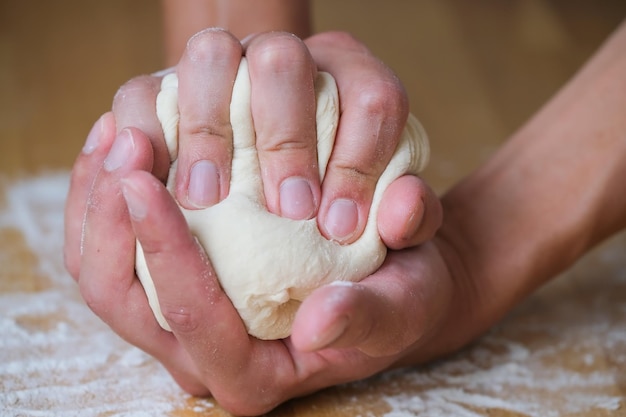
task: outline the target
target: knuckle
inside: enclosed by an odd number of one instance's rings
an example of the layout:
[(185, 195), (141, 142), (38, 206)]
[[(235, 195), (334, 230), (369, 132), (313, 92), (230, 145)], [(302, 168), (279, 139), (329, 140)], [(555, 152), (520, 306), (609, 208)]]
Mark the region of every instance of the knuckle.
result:
[[(223, 145), (231, 144), (232, 130), (230, 123), (222, 122), (218, 120), (213, 120), (211, 124), (205, 122), (200, 120), (189, 120), (188, 122), (181, 126), (181, 138), (191, 139), (193, 141), (211, 146), (216, 142), (223, 142)], [(209, 138), (211, 141), (211, 145), (207, 144), (206, 143)]]
[(270, 137), (266, 137), (256, 143), (259, 151), (270, 154), (275, 154), (280, 153), (282, 159), (284, 155), (285, 161), (291, 161), (291, 158), (296, 158), (300, 155), (305, 155), (313, 158), (316, 153), (316, 144), (314, 140), (309, 139), (293, 129), (284, 126), (280, 132), (276, 132)]
[(190, 59), (200, 61), (207, 61), (220, 60), (230, 56), (234, 53), (241, 54), (241, 46), (238, 40), (228, 32), (219, 28), (209, 28), (195, 34), (188, 40), (187, 47), (187, 53)]
[(103, 319), (106, 323), (105, 317), (110, 306), (109, 300), (111, 300), (109, 289), (103, 285), (96, 285), (93, 279), (86, 279), (82, 274), (78, 281), (80, 293), (87, 306), (99, 317)]
[(373, 191), (373, 189), (378, 180), (379, 174), (375, 161), (363, 161), (366, 163), (361, 166), (355, 166), (358, 164), (354, 161), (344, 161), (346, 162), (336, 164), (332, 166), (333, 174), (337, 176), (338, 182), (345, 184), (349, 184), (351, 190), (354, 195), (364, 195)]
[(278, 73), (287, 72), (296, 67), (295, 63), (306, 61), (309, 56), (308, 50), (305, 46), (303, 42), (294, 35), (285, 33), (274, 33), (254, 45), (249, 54), (255, 62), (255, 66), (262, 71), (269, 71)]
[(110, 324), (120, 310), (127, 308), (129, 285), (134, 280), (129, 277), (127, 272), (104, 272), (95, 271), (91, 267), (88, 272), (81, 270), (78, 282), (79, 291), (87, 306), (99, 317), (106, 323)]
[(394, 79), (376, 79), (368, 84), (368, 87), (359, 94), (357, 104), (361, 110), (365, 113), (365, 117), (379, 118), (383, 120), (389, 120), (396, 121), (399, 119), (406, 119), (408, 112), (408, 100), (406, 92), (400, 83)]
[(113, 108), (114, 112), (121, 107), (130, 102), (131, 103), (144, 97), (156, 94), (156, 91), (160, 88), (160, 84), (155, 77), (148, 75), (141, 75), (131, 79), (123, 84), (117, 91), (113, 99)]
[(386, 90), (381, 87), (380, 83), (370, 84), (369, 88), (359, 93), (358, 102), (359, 107), (369, 116), (377, 116), (386, 111), (386, 105), (389, 101)]
[[(210, 391), (222, 408), (235, 415), (261, 415), (272, 410), (289, 398), (293, 397), (294, 391), (294, 381), (292, 372), (281, 372), (281, 366), (273, 367), (271, 372), (260, 375), (257, 367), (247, 368), (239, 373), (237, 378), (229, 384), (221, 384)], [(298, 382), (304, 382), (301, 378)]]
[[(344, 171), (348, 172), (348, 176), (363, 176), (365, 181), (369, 183), (375, 183), (395, 150), (402, 130), (408, 116), (408, 106), (402, 88), (392, 81), (377, 80), (369, 84), (368, 88), (360, 92), (356, 98), (356, 104), (359, 113), (359, 117), (367, 128), (361, 132), (365, 135), (360, 138), (361, 146), (356, 150), (351, 151), (349, 155), (344, 155), (339, 164), (344, 166)], [(352, 175), (349, 174), (350, 170), (354, 171)]]

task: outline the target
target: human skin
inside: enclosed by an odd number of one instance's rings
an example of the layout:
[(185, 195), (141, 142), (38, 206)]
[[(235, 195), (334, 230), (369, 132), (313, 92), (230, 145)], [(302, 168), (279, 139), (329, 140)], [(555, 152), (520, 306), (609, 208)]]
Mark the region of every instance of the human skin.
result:
[[(333, 72), (338, 81), (342, 108), (342, 121), (323, 185), (319, 183), (315, 150), (315, 127), (307, 113), (312, 109), (292, 103), (313, 103), (312, 76), (312, 58), (301, 41), (288, 34), (273, 33), (250, 40), (257, 46), (247, 46), (251, 71), (253, 115), (258, 132), (257, 144), (259, 148), (265, 194), (269, 212), (295, 219), (294, 213), (282, 210), (286, 197), (282, 185), (289, 178), (307, 178), (316, 202), (314, 210), (303, 217), (317, 217), (320, 229), (327, 237), (342, 241), (342, 236), (335, 236), (325, 223), (338, 219), (329, 212), (335, 200), (353, 200), (357, 209), (355, 227), (342, 242), (356, 239), (364, 228), (376, 181), (393, 151), (408, 112), (406, 94), (395, 76), (357, 42), (346, 36), (343, 43), (353, 49), (347, 52), (322, 43), (311, 50), (327, 49), (336, 56), (323, 62), (321, 68)], [(206, 30), (190, 42), (189, 53), (184, 55), (178, 68), (181, 117), (178, 169), (176, 192), (180, 204), (191, 209), (201, 206), (190, 201), (191, 173), (198, 161), (211, 161), (217, 166), (219, 185), (205, 188), (217, 189), (219, 193), (212, 204), (224, 198), (228, 193), (232, 146), (228, 118), (230, 92), (243, 47), (226, 31)], [(393, 182), (383, 196), (380, 209), (379, 232), (386, 246), (397, 249), (411, 246), (430, 238), (441, 222), (441, 206), (433, 190), (417, 177), (405, 176)], [(163, 182), (167, 178), (170, 163), (161, 128), (155, 114), (154, 103), (161, 84), (158, 76), (141, 76), (130, 81), (120, 88), (113, 102), (117, 132), (129, 125), (138, 128), (150, 138), (153, 150), (152, 173)], [(78, 166), (67, 206), (66, 261), (74, 275), (78, 273), (82, 221), (85, 203), (94, 175), (82, 174)], [(286, 86), (293, 82), (296, 87), (268, 88), (281, 82), (276, 76), (276, 68), (282, 68), (281, 60), (289, 62), (289, 69), (297, 76), (284, 77)], [(387, 126), (379, 132), (369, 133), (372, 124)], [(309, 89), (298, 88), (307, 74)], [(94, 128), (90, 137), (103, 129), (99, 122)], [(191, 58), (201, 49), (203, 59)], [(90, 167), (88, 172), (97, 173), (97, 167)], [(91, 151), (89, 141), (83, 153)], [(206, 183), (211, 183), (204, 174), (201, 178)], [(295, 54), (302, 60), (293, 60)], [(284, 143), (275, 143), (277, 137)]]
[[(190, 347), (180, 336), (163, 331), (156, 322), (147, 304), (145, 295), (134, 273), (134, 247), (136, 236), (130, 221), (126, 198), (133, 200), (132, 181), (125, 176), (140, 175), (138, 186), (149, 184), (148, 189), (164, 191), (161, 184), (167, 171), (167, 156), (154, 112), (154, 95), (159, 83), (158, 77), (141, 77), (123, 87), (114, 100), (115, 114), (107, 113), (96, 123), (74, 167), (66, 212), (65, 260), (68, 269), (77, 281), (88, 305), (120, 335), (160, 359), (181, 385), (191, 392), (205, 395), (210, 392), (200, 377), (201, 370), (186, 350)], [(328, 61), (320, 60), (323, 68), (332, 71), (340, 64), (334, 74), (339, 83), (340, 94), (343, 98), (344, 131), (353, 132), (350, 123), (358, 122), (363, 110), (378, 118), (390, 109), (400, 109), (397, 115), (383, 118), (397, 125), (389, 130), (400, 133), (407, 111), (403, 90), (399, 89), (395, 77), (357, 41), (345, 34), (333, 34), (329, 39), (312, 37), (310, 49)], [(401, 177), (384, 195), (379, 217), (381, 235), (392, 236), (386, 241), (401, 247), (410, 246), (430, 238), (441, 222), (441, 208), (438, 200), (418, 177)], [(214, 274), (209, 263), (190, 236), (180, 212), (169, 194), (160, 194), (158, 202), (148, 191), (130, 213), (141, 216), (141, 202), (172, 217), (155, 229), (171, 237), (170, 243), (187, 255), (180, 257), (181, 252), (171, 253), (180, 262), (198, 267), (198, 259), (208, 269), (192, 271), (164, 269), (165, 274), (203, 279)], [(261, 342), (247, 335), (236, 312), (215, 281), (212, 286), (202, 288), (219, 291), (220, 306), (201, 321), (219, 315), (224, 330), (237, 335), (234, 345), (244, 358), (249, 357), (247, 342), (265, 350)], [(327, 329), (323, 327), (314, 335), (316, 344), (326, 344), (337, 335), (337, 327)], [(368, 92), (368, 105), (381, 100), (378, 105), (359, 109), (359, 96), (354, 97), (354, 91), (366, 91), (377, 84), (375, 80), (382, 80), (382, 84)], [(271, 350), (286, 356), (291, 342), (287, 340), (272, 342)], [(407, 240), (406, 222), (396, 223), (404, 216), (415, 226)], [(259, 46), (266, 42), (273, 43), (276, 35), (269, 38), (258, 37)], [(175, 323), (181, 310), (171, 311), (166, 307), (166, 316), (173, 314)], [(380, 139), (370, 134), (371, 146), (375, 148)], [(181, 282), (181, 288), (195, 293), (194, 287)], [(310, 354), (317, 367), (326, 362)], [(417, 221), (412, 210), (405, 209), (420, 206)], [(249, 56), (250, 69), (255, 67), (255, 59)], [(398, 141), (397, 137), (383, 137), (384, 141)], [(148, 243), (146, 255), (151, 256), (153, 248)], [(356, 77), (353, 70), (358, 70), (366, 78)], [(207, 312), (194, 309), (193, 317)], [(160, 267), (150, 261), (151, 270)], [(386, 219), (392, 215), (397, 216), (395, 221)], [(178, 231), (171, 235), (170, 226)], [(252, 409), (237, 413), (253, 413)], [(355, 88), (364, 83), (367, 88)], [(184, 306), (183, 317), (189, 311)], [(351, 82), (343, 82), (349, 75)], [(206, 303), (205, 293), (200, 298)], [(210, 36), (216, 33), (204, 32)], [(360, 147), (366, 147), (367, 140)]]
[(273, 31), (282, 31), (292, 33), (303, 39), (311, 35), (311, 22), (308, 0), (257, 0), (253, 1), (245, 0), (162, 0), (165, 60), (167, 65), (175, 65), (183, 53), (188, 39), (197, 32), (210, 27), (218, 27), (226, 29), (238, 38), (243, 39), (251, 34)]
[[(305, 44), (291, 35), (283, 33), (271, 33), (253, 38), (244, 44), (246, 57), (250, 61), (251, 93), (251, 110), (255, 121), (256, 141), (267, 207), (270, 212), (294, 219), (308, 219), (317, 215), (320, 229), (326, 237), (346, 244), (358, 239), (364, 228), (377, 179), (391, 158), (407, 116), (406, 94), (395, 76), (385, 68), (355, 72), (350, 68), (334, 71), (339, 79), (342, 117), (332, 155), (326, 171), (324, 184), (320, 183), (316, 152), (314, 81), (317, 69)], [(228, 193), (232, 152), (232, 141), (228, 110), (232, 88), (242, 51), (239, 42), (224, 31), (205, 30), (192, 38), (177, 68), (179, 79), (180, 136), (176, 188), (177, 200), (188, 209), (207, 207), (224, 199)], [(217, 173), (202, 176), (194, 182), (194, 169), (202, 163), (214, 166)], [(407, 219), (420, 210), (422, 196), (414, 193), (414, 201), (402, 217)], [(197, 190), (200, 180), (206, 183), (200, 199), (192, 199), (192, 190)], [(117, 114), (124, 112), (122, 100), (115, 100), (114, 110)], [(356, 58), (360, 51), (354, 51), (352, 67), (357, 66)], [(372, 79), (367, 89), (357, 88), (365, 84), (367, 78)], [(430, 192), (425, 201), (438, 201)], [(298, 204), (292, 204), (293, 194), (297, 194)], [(373, 63), (371, 53), (366, 59)], [(152, 110), (153, 99), (147, 103)], [(393, 247), (399, 247), (393, 242), (387, 242)], [(422, 219), (420, 213), (413, 218)]]
[[(343, 79), (339, 81), (342, 106), (345, 111), (336, 140), (334, 156), (326, 173), (323, 191), (318, 180), (313, 123), (314, 104), (311, 94), (291, 89), (292, 84), (311, 90), (316, 67), (308, 54), (294, 38), (285, 37), (284, 33), (253, 34), (263, 31), (288, 31), (303, 38), (311, 32), (309, 2), (305, 0), (194, 0), (184, 1), (162, 0), (166, 61), (171, 64), (178, 62), (180, 105), (188, 110), (182, 111), (179, 166), (176, 189), (177, 198), (186, 209), (203, 208), (224, 199), (228, 192), (231, 154), (227, 114), (216, 109), (226, 109), (230, 96), (229, 86), (234, 78), (240, 54), (238, 48), (223, 43), (213, 43), (215, 52), (202, 47), (200, 37), (190, 35), (207, 27), (224, 27), (242, 40), (247, 56), (281, 73), (275, 78), (266, 77), (256, 84), (258, 92), (252, 95), (253, 106), (261, 116), (255, 117), (265, 195), (269, 212), (293, 219), (317, 217), (320, 229), (325, 237), (345, 244), (356, 241), (364, 229), (376, 181), (397, 143), (398, 132), (391, 128), (402, 125), (408, 108), (406, 94), (396, 77), (382, 66), (369, 71), (355, 70), (356, 61), (350, 66), (334, 63), (342, 60), (339, 54), (325, 61), (331, 67), (325, 68)], [(394, 216), (385, 216), (381, 223), (381, 236), (389, 248), (399, 249), (422, 241), (431, 231), (418, 226), (424, 224), (422, 207), (429, 207), (428, 212), (439, 213), (438, 200), (429, 187), (416, 177), (406, 176), (393, 183), (388, 192), (397, 197), (383, 199), (382, 212), (394, 212)], [(278, 44), (270, 44), (270, 48), (255, 47), (255, 44), (268, 45), (267, 38), (273, 38), (285, 48), (296, 51), (281, 62), (275, 53)], [(251, 75), (253, 79), (271, 72), (256, 64)], [(118, 119), (126, 119), (124, 105), (118, 104)], [(309, 96), (308, 106), (300, 106), (304, 95)], [(373, 82), (367, 89), (362, 89), (367, 77)], [(205, 57), (193, 56), (192, 50), (200, 50)], [(166, 158), (160, 158), (159, 165), (166, 165)], [(321, 58), (317, 65), (323, 70), (324, 66)], [(198, 60), (206, 61), (204, 67), (198, 65)], [(293, 65), (306, 60), (309, 65)], [(366, 52), (366, 63), (373, 63)], [(354, 74), (360, 75), (361, 79), (351, 79)], [(221, 56), (215, 51), (224, 48)], [(385, 103), (380, 97), (389, 97)], [(134, 102), (137, 94), (131, 94)]]
[[(248, 336), (234, 308), (220, 288), (209, 259), (190, 234), (175, 203), (158, 178), (149, 173), (154, 164), (151, 138), (136, 127), (116, 131), (113, 115), (107, 113), (98, 124), (99, 143), (79, 156), (73, 178), (74, 197), (85, 196), (82, 251), (73, 270), (87, 304), (122, 337), (158, 358), (185, 390), (197, 395), (212, 395), (224, 408), (236, 414), (260, 414), (293, 397), (300, 396), (339, 383), (360, 379), (394, 366), (421, 363), (452, 352), (480, 335), (530, 292), (568, 266), (602, 239), (626, 227), (626, 196), (622, 189), (626, 172), (626, 118), (622, 117), (626, 102), (626, 30), (623, 24), (582, 70), (478, 170), (468, 176), (443, 197), (444, 223), (433, 239), (419, 246), (390, 252), (380, 270), (352, 286), (325, 286), (315, 291), (303, 303), (295, 319), (291, 338), (278, 341), (260, 341)], [(161, 303), (161, 308), (174, 332), (164, 332), (155, 321), (138, 280), (134, 277), (133, 238), (141, 240)], [(307, 41), (315, 60), (323, 66), (345, 54), (334, 53), (357, 48), (344, 33), (320, 34)], [(85, 192), (89, 168), (101, 168), (90, 186), (91, 192)]]
[(576, 75), (496, 152), (483, 166), (461, 181), (442, 198), (444, 209), (444, 222), (434, 241), (449, 267), (459, 291), (455, 292), (446, 323), (430, 344), (407, 355), (405, 359), (408, 363), (438, 355), (451, 347), (460, 346), (489, 327), (513, 306), (535, 289), (571, 265), (599, 242), (626, 227), (626, 194), (623, 187), (626, 174), (626, 57), (626, 23), (622, 23), (613, 34)]

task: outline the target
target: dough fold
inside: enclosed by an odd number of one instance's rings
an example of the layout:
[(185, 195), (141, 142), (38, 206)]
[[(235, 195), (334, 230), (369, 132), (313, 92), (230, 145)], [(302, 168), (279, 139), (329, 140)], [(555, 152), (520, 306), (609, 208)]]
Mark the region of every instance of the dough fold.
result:
[[(386, 248), (379, 236), (376, 223), (378, 208), (383, 192), (393, 180), (407, 173), (416, 174), (426, 166), (429, 155), (427, 136), (416, 118), (410, 115), (399, 144), (390, 162), (377, 184), (366, 227), (361, 237), (352, 244), (342, 245), (324, 238), (318, 231), (316, 219), (298, 221), (280, 217), (267, 212), (255, 143), (255, 134), (250, 108), (250, 83), (246, 60), (242, 58), (229, 107), (233, 134), (233, 155), (230, 191), (228, 197), (214, 206), (201, 210), (188, 210), (181, 208), (191, 230), (205, 249), (223, 288), (237, 310), (250, 334), (261, 339), (280, 339), (289, 336), (293, 319), (301, 302), (316, 288), (337, 281), (359, 281), (375, 271), (382, 263), (386, 255)], [(334, 79), (328, 73), (320, 72), (316, 81), (318, 160), (322, 180), (333, 147), (339, 116), (339, 99)], [(169, 74), (162, 80), (162, 88), (157, 99), (157, 114), (162, 126), (172, 161), (167, 187), (172, 193), (176, 169), (178, 117), (176, 74)], [(157, 294), (139, 242), (137, 242), (136, 272), (144, 287), (151, 307), (160, 325), (165, 329), (171, 330), (160, 309)]]

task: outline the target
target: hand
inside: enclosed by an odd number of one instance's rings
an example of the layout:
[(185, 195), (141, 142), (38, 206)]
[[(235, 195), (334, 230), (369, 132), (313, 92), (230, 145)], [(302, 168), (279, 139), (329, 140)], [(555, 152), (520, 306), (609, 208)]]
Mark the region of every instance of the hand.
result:
[[(356, 240), (364, 229), (375, 185), (396, 147), (408, 113), (406, 94), (396, 77), (353, 38), (337, 33), (317, 36), (306, 42), (324, 64), (324, 69), (336, 76), (339, 87), (343, 114), (335, 145), (321, 192), (317, 166), (314, 117), (315, 112), (314, 81), (317, 68), (306, 46), (294, 36), (282, 33), (271, 33), (252, 37), (243, 42), (244, 53), (248, 59), (252, 89), (251, 103), (266, 200), (269, 212), (295, 219), (307, 219), (317, 215), (320, 229), (325, 236), (346, 243)], [(176, 198), (186, 208), (205, 207), (216, 203), (226, 197), (230, 180), (231, 140), (228, 105), (242, 50), (240, 44), (228, 33), (218, 30), (208, 30), (193, 36), (178, 66), (180, 112), (179, 173), (176, 180)], [(388, 246), (396, 249), (418, 244), (430, 238), (441, 222), (441, 209), (436, 194), (417, 177), (405, 177), (392, 184), (384, 198), (379, 219), (381, 237)]]
[[(254, 37), (243, 43), (251, 68), (253, 113), (258, 132), (258, 145), (269, 211), (286, 217), (303, 218), (318, 215), (319, 228), (326, 235), (347, 243), (355, 240), (362, 232), (372, 199), (375, 184), (397, 144), (408, 110), (406, 95), (396, 77), (361, 44), (350, 36), (340, 33), (317, 34), (306, 42), (323, 70), (331, 72), (337, 80), (342, 106), (342, 120), (324, 184), (319, 183), (315, 150), (315, 127), (312, 123), (314, 107), (312, 84), (316, 68), (305, 45), (292, 35), (273, 33)], [(193, 37), (178, 66), (180, 113), (179, 174), (176, 179), (176, 198), (182, 206), (191, 208), (214, 204), (228, 194), (230, 161), (232, 154), (228, 110), (232, 85), (243, 48), (231, 35), (221, 30), (207, 30)], [(406, 176), (395, 181), (384, 194), (378, 215), (379, 233), (387, 246), (396, 250), (429, 240), (441, 223), (441, 208), (437, 195), (418, 177)], [(112, 103), (117, 132), (131, 126), (140, 129), (150, 138), (154, 156), (152, 173), (162, 181), (166, 181), (170, 163), (160, 124), (156, 116), (154, 103), (160, 88), (161, 76), (141, 76), (131, 80), (120, 88)], [(86, 195), (83, 191), (91, 187), (96, 171), (93, 166), (87, 172), (74, 175), (66, 212), (66, 264), (74, 277), (78, 276), (80, 237)], [(310, 189), (311, 204), (303, 211), (295, 208), (289, 193), (302, 188), (303, 181), (295, 181), (296, 187), (281, 187), (288, 178), (304, 179), (304, 194)], [(347, 205), (357, 211), (331, 210), (334, 201), (352, 202)], [(330, 217), (330, 223), (346, 224), (355, 230), (334, 231), (326, 225)], [(97, 138), (102, 125), (91, 130), (90, 138)], [(91, 150), (88, 144), (79, 159)]]
[[(160, 359), (185, 388), (194, 393), (207, 393), (208, 388), (222, 402), (229, 404), (228, 396), (238, 391), (215, 393), (215, 384), (206, 379), (208, 370), (203, 366), (205, 351), (194, 350), (192, 341), (185, 339), (183, 327), (200, 325), (193, 319), (206, 313), (203, 306), (191, 307), (195, 314), (182, 317), (183, 323), (174, 334), (161, 333), (146, 303), (143, 289), (134, 275), (134, 246), (135, 234), (150, 247), (149, 238), (143, 238), (139, 227), (133, 233), (127, 212), (128, 208), (120, 193), (120, 181), (127, 176), (126, 192), (127, 198), (131, 198), (133, 181), (137, 182), (134, 186), (139, 188), (142, 181), (152, 181), (152, 186), (159, 187), (159, 182), (145, 173), (150, 171), (162, 182), (167, 174), (169, 163), (159, 124), (154, 113), (154, 101), (160, 81), (158, 77), (142, 77), (133, 80), (121, 88), (114, 101), (114, 114), (108, 112), (97, 122), (89, 136), (89, 140), (75, 164), (66, 214), (66, 243), (65, 252), (67, 268), (79, 282), (82, 292), (91, 308), (121, 336)], [(285, 399), (341, 381), (355, 379), (368, 375), (390, 365), (396, 358), (384, 349), (377, 347), (381, 341), (390, 340), (388, 335), (351, 344), (366, 353), (362, 357), (363, 367), (354, 373), (352, 358), (340, 367), (339, 362), (345, 359), (341, 353), (333, 360), (342, 379), (333, 374), (333, 368), (322, 370), (322, 364), (327, 363), (325, 356), (298, 353), (294, 346), (306, 351), (321, 348), (325, 340), (332, 343), (328, 338), (329, 329), (337, 332), (332, 316), (319, 322), (318, 342), (299, 340), (298, 322), (309, 323), (306, 313), (299, 314), (294, 327), (294, 341), (270, 342), (273, 347), (266, 351), (265, 344), (234, 331), (242, 326), (238, 317), (223, 294), (216, 293), (225, 311), (222, 321), (222, 309), (211, 310), (209, 317), (220, 317), (220, 322), (229, 324), (229, 328), (241, 338), (246, 337), (250, 344), (247, 348), (270, 355), (291, 355), (302, 356), (303, 365), (313, 361), (307, 372), (313, 372), (310, 379), (296, 373), (283, 381), (282, 377), (275, 382), (288, 384), (289, 389), (279, 389), (264, 407), (270, 407)], [(433, 193), (416, 177), (404, 177), (395, 182), (386, 193), (381, 208), (379, 221), (381, 234), (390, 247), (410, 245), (428, 238), (439, 225), (441, 218), (441, 208)], [(150, 251), (149, 259), (153, 259), (152, 254), (169, 252), (171, 266), (163, 270), (162, 276), (167, 276), (176, 267), (189, 260), (192, 274), (214, 274), (193, 243), (158, 248)], [(162, 207), (164, 221), (156, 240), (167, 246), (165, 239), (174, 236), (171, 229), (181, 221), (174, 219), (181, 214), (172, 208), (173, 200), (168, 200), (164, 194), (154, 207)], [(338, 81), (342, 98), (344, 115), (352, 115), (357, 126), (360, 120), (372, 120), (359, 117), (349, 111), (351, 103), (358, 107), (360, 98), (356, 88), (342, 88), (342, 84), (348, 85), (348, 72), (334, 74)], [(332, 153), (338, 176), (350, 177), (341, 161), (359, 164), (348, 156), (342, 157), (340, 152)], [(370, 56), (363, 56), (364, 49), (356, 49), (354, 55), (354, 71), (362, 70), (363, 59), (378, 63)], [(251, 53), (254, 42), (260, 47), (266, 41), (280, 43), (273, 38), (264, 39), (260, 37), (251, 40), (247, 47), (247, 54)], [(382, 313), (377, 326), (381, 332), (385, 329), (391, 331), (389, 324), (394, 323)], [(347, 45), (358, 46), (357, 42), (340, 34), (330, 34), (328, 38), (316, 38), (330, 40), (335, 36)], [(323, 49), (342, 45), (324, 42), (311, 47), (319, 54), (323, 54)], [(401, 343), (394, 343), (390, 349), (397, 352), (412, 339), (411, 332), (406, 332), (406, 339)], [(337, 146), (348, 138), (351, 129), (344, 127), (337, 139)], [(179, 301), (181, 306), (194, 305), (197, 300), (174, 300), (174, 306)], [(345, 343), (349, 346), (354, 335), (338, 338), (336, 343)], [(357, 324), (343, 334), (348, 335), (359, 332), (362, 324)], [(379, 305), (384, 306), (391, 301), (376, 293), (367, 297), (382, 297)], [(168, 314), (169, 309), (165, 306), (166, 317), (176, 323), (176, 314)], [(209, 155), (218, 154), (225, 149), (208, 149)], [(206, 133), (214, 131), (203, 125), (197, 131)], [(386, 148), (376, 141), (382, 138), (374, 135), (373, 145)], [(202, 142), (198, 141), (199, 153), (207, 151)], [(348, 294), (347, 306), (352, 309), (351, 290)], [(194, 135), (190, 133), (186, 147), (195, 140)], [(277, 183), (274, 188), (274, 194), (280, 196), (280, 188)], [(369, 300), (356, 297), (353, 305)], [(367, 185), (371, 178), (363, 174), (363, 184)], [(400, 217), (392, 217), (393, 210), (401, 210)], [(304, 160), (310, 156), (304, 152), (297, 159)], [(332, 71), (332, 58), (325, 69)], [(311, 297), (324, 298), (323, 291)], [(184, 66), (181, 61), (179, 75), (184, 73)], [(411, 215), (417, 220), (412, 223), (403, 220), (411, 219)], [(384, 89), (375, 94), (384, 94), (390, 92)], [(345, 152), (349, 152), (350, 145), (344, 145)], [(249, 56), (251, 69), (255, 61)], [(158, 291), (169, 291), (157, 285)], [(313, 300), (304, 304), (316, 306)], [(228, 342), (221, 347), (228, 351)], [(360, 323), (368, 318), (355, 319)], [(238, 401), (235, 397), (233, 406), (237, 406)], [(403, 190), (405, 183), (411, 188)], [(290, 150), (279, 146), (280, 151)], [(385, 68), (380, 66), (373, 73)], [(352, 61), (346, 58), (346, 66)], [(397, 295), (403, 295), (405, 291), (399, 291)], [(361, 171), (356, 168), (357, 178)], [(372, 108), (361, 107), (371, 112)], [(378, 358), (373, 360), (368, 353)], [(128, 128), (131, 124), (138, 128)], [(111, 259), (115, 262), (111, 269)], [(331, 291), (341, 291), (337, 287)], [(131, 173), (138, 170), (144, 173)], [(380, 312), (381, 308), (371, 310)], [(133, 214), (137, 217), (136, 207)], [(324, 194), (327, 187), (325, 181)], [(360, 193), (356, 197), (363, 198)], [(402, 211), (407, 206), (409, 210)], [(207, 275), (192, 275), (198, 277)]]
[[(178, 206), (159, 180), (147, 172), (153, 163), (150, 139), (137, 129), (125, 128), (115, 137), (111, 115), (101, 120), (103, 135), (97, 148), (88, 156), (78, 161), (79, 171), (97, 160), (102, 166), (95, 180), (87, 208), (79, 283), (81, 292), (89, 306), (124, 339), (146, 351), (161, 361), (183, 388), (196, 395), (212, 395), (226, 409), (237, 414), (260, 414), (290, 398), (306, 394), (331, 385), (366, 377), (389, 367), (432, 339), (447, 316), (453, 289), (449, 273), (437, 246), (429, 243), (410, 250), (391, 253), (382, 268), (375, 274), (352, 286), (326, 286), (313, 293), (303, 304), (295, 319), (293, 337), (278, 341), (261, 341), (248, 335), (235, 309), (222, 291), (207, 257), (188, 230)], [(135, 234), (141, 242), (159, 295), (162, 310), (173, 332), (163, 331), (153, 317), (141, 285), (133, 273), (134, 261), (132, 244)]]
[[(251, 84), (251, 109), (257, 135), (257, 145), (268, 211), (296, 220), (317, 216), (320, 229), (325, 236), (347, 244), (356, 240), (364, 229), (377, 180), (393, 154), (408, 115), (408, 104), (405, 91), (396, 76), (355, 39), (339, 32), (319, 35), (308, 40), (306, 45), (291, 34), (272, 33), (253, 36), (242, 43), (249, 63)], [(217, 203), (228, 195), (232, 139), (229, 123), (228, 106), (242, 48), (228, 33), (218, 30), (207, 30), (192, 37), (178, 67), (180, 112), (179, 173), (176, 188), (177, 199), (186, 208), (203, 207)], [(379, 233), (389, 248), (398, 249), (418, 244), (432, 237), (441, 222), (441, 209), (438, 198), (430, 188), (417, 177), (405, 176), (390, 186), (384, 196), (379, 215)], [(317, 167), (314, 83), (316, 67), (307, 45), (324, 69), (334, 75), (339, 87), (342, 117), (321, 193)], [(194, 181), (194, 167), (201, 162), (213, 175)], [(204, 190), (200, 198), (190, 199), (191, 191)]]

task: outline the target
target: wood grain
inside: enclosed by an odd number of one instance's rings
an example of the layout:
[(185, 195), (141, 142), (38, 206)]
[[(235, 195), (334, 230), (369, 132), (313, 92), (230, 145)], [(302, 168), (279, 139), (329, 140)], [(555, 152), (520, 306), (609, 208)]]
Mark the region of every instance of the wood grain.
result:
[[(479, 0), (468, 2), (452, 0), (431, 1), (313, 0), (316, 30), (350, 30), (396, 71), (408, 90), (413, 112), (421, 119), (431, 137), (433, 157), (425, 177), (441, 193), (477, 166), (569, 78), (626, 15), (625, 1)], [(477, 344), (447, 361), (330, 389), (305, 398), (290, 401), (273, 412), (272, 416), (369, 416), (426, 414), (441, 407), (442, 415), (505, 416), (543, 415), (529, 412), (533, 403), (564, 416), (626, 416), (626, 341), (614, 336), (626, 326), (626, 297), (624, 289), (626, 237), (620, 235), (597, 250), (561, 278), (534, 295)], [(0, 0), (0, 197), (18, 180), (69, 169), (90, 128), (99, 115), (107, 110), (118, 86), (135, 75), (152, 72), (161, 68), (161, 29), (158, 2), (149, 0), (54, 0)], [(0, 223), (0, 296), (11, 297), (42, 293), (56, 284), (38, 267), (42, 260), (18, 227)], [(168, 415), (227, 415), (209, 401), (184, 397), (176, 392), (169, 394), (174, 408)], [(15, 324), (33, 333), (56, 327), (63, 317), (33, 314), (16, 319)], [(29, 378), (0, 379), (0, 389), (20, 383), (25, 391), (58, 383), (40, 376), (29, 386)], [(37, 359), (31, 346), (0, 351), (0, 362)], [(622, 398), (619, 402), (577, 407), (573, 398)], [(514, 385), (513, 379), (530, 374), (531, 386)], [(121, 382), (135, 369), (113, 368)], [(97, 330), (80, 326), (74, 329), (90, 339)], [(61, 292), (71, 300), (79, 299), (71, 284)], [(515, 408), (511, 399), (526, 398), (525, 409)], [(99, 367), (89, 375), (94, 382), (103, 377)], [(8, 208), (6, 198), (0, 198), (0, 213)], [(606, 384), (585, 383), (601, 376)], [(85, 401), (95, 407), (99, 399), (89, 397)], [(58, 411), (50, 401), (40, 407)], [(494, 380), (510, 371), (510, 380)], [(566, 378), (580, 378), (578, 386)], [(82, 402), (65, 406), (80, 409)], [(149, 370), (158, 367), (147, 359)], [(480, 375), (491, 378), (479, 384)]]

